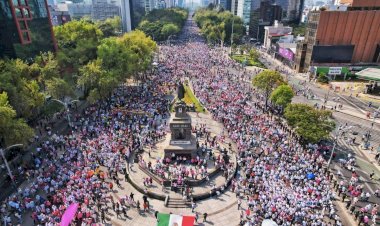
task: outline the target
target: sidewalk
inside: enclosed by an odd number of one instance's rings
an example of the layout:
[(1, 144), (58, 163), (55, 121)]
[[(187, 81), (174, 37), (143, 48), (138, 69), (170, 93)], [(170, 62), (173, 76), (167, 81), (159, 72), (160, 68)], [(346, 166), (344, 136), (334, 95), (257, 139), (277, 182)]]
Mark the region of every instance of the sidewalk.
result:
[[(353, 116), (367, 121), (372, 123), (379, 124), (380, 126), (380, 119), (378, 118), (374, 118), (372, 117), (368, 118), (365, 113), (361, 112), (354, 108), (346, 105), (343, 105), (343, 107), (341, 109), (337, 107), (335, 111), (335, 108), (334, 111)], [(327, 101), (326, 108), (331, 110), (331, 108), (333, 108), (338, 105), (337, 104), (337, 103), (333, 101)], [(318, 100), (321, 101), (322, 103), (322, 100)]]
[[(22, 157), (22, 164), (27, 163), (32, 164), (32, 153), (36, 153), (36, 149), (44, 142), (51, 138), (45, 130), (41, 129), (42, 133), (39, 133), (38, 128), (35, 135), (39, 135), (39, 139), (37, 142), (33, 140), (31, 144), (26, 147), (27, 151)], [(56, 121), (50, 121), (44, 124), (51, 126), (51, 134), (66, 134), (69, 130), (68, 123), (66, 117), (61, 117), (60, 119), (56, 119)], [(3, 200), (8, 197), (15, 192), (13, 187), (8, 184), (3, 185), (1, 181), (1, 189), (0, 200)], [(87, 102), (81, 101), (77, 106), (77, 108), (70, 111), (72, 116), (83, 111), (87, 106)], [(20, 175), (17, 180), (17, 184), (18, 188), (22, 188), (26, 186), (31, 182), (26, 180), (24, 176), (20, 177)], [(43, 155), (44, 153), (39, 153), (38, 157), (44, 162), (43, 159), (47, 157)], [(12, 169), (13, 174), (16, 168)], [(76, 123), (73, 121), (74, 125)]]

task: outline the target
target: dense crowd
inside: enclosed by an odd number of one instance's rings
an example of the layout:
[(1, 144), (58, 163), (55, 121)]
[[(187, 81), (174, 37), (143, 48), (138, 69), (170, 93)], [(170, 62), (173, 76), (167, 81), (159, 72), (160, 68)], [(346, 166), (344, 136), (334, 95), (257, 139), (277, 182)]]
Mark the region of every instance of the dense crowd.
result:
[[(115, 90), (112, 96), (85, 109), (68, 135), (53, 134), (51, 140), (43, 143), (37, 150), (46, 153), (50, 158), (41, 159), (34, 155), (34, 169), (28, 171), (29, 184), (3, 202), (1, 207), (2, 225), (15, 225), (27, 217), (24, 213), (29, 213), (35, 224), (55, 225), (60, 222), (62, 214), (69, 205), (75, 202), (81, 204), (75, 219), (78, 224), (90, 225), (95, 222), (105, 222), (108, 211), (111, 207), (118, 217), (122, 212), (126, 217), (128, 208), (132, 205), (140, 208), (139, 200), (136, 204), (132, 195), (115, 201), (112, 194), (114, 183), (120, 187), (119, 174), (126, 174), (126, 163), (134, 151), (142, 149), (144, 145), (151, 145), (165, 135), (170, 100), (166, 95), (173, 92), (178, 81), (188, 79), (197, 97), (217, 121), (223, 123), (227, 134), (236, 144), (239, 167), (238, 176), (233, 180), (231, 188), (238, 198), (239, 209), (243, 202), (249, 207), (241, 214), (241, 224), (258, 225), (264, 219), (272, 219), (280, 225), (325, 225), (324, 215), (329, 213), (335, 225), (341, 225), (339, 218), (333, 211), (332, 200), (333, 196), (329, 189), (330, 180), (323, 168), (324, 159), (320, 153), (311, 147), (304, 147), (300, 145), (296, 136), (278, 119), (264, 110), (264, 97), (250, 85), (250, 74), (235, 63), (222, 51), (209, 48), (198, 35), (195, 26), (186, 26), (177, 44), (172, 46), (162, 46), (160, 53), (163, 62), (142, 84), (133, 86), (122, 86)], [(176, 178), (177, 180), (188, 177), (196, 179), (208, 176), (204, 161), (213, 157), (212, 153), (199, 154), (206, 157), (188, 160), (193, 167), (187, 168), (182, 165), (183, 159), (162, 159), (153, 164), (143, 163), (162, 178)], [(144, 210), (150, 207), (145, 196), (143, 203)], [(355, 184), (350, 182), (351, 190), (361, 190)], [(219, 157), (213, 159), (217, 164), (223, 163), (223, 159)], [(211, 139), (207, 138), (209, 145), (215, 148), (217, 144), (211, 145)], [(146, 178), (146, 184), (152, 183), (150, 178)], [(169, 161), (177, 162), (169, 167)], [(365, 211), (375, 211), (369, 207)], [(208, 149), (206, 144), (201, 150)]]
[[(169, 56), (171, 65), (175, 65), (173, 69), (181, 69), (181, 73), (191, 78), (192, 88), (199, 99), (212, 114), (214, 119), (224, 124), (229, 136), (237, 145), (237, 151), (240, 170), (237, 178), (233, 181), (232, 188), (242, 203), (242, 199), (249, 208), (242, 215), (242, 224), (257, 225), (265, 218), (271, 218), (280, 225), (324, 225), (324, 214), (333, 209), (332, 202), (332, 194), (329, 187), (329, 179), (323, 168), (324, 159), (320, 153), (311, 148), (305, 148), (298, 143), (297, 137), (293, 134), (278, 120), (264, 110), (264, 98), (260, 93), (253, 89), (249, 82), (251, 78), (245, 71), (241, 69), (222, 52), (218, 50), (210, 50), (207, 45), (200, 42), (192, 42), (179, 46), (173, 46), (167, 49), (174, 54)], [(335, 226), (341, 224), (338, 217), (334, 215)]]
[[(161, 68), (157, 72), (161, 76), (149, 76), (149, 80), (140, 85), (122, 86), (114, 91), (112, 96), (85, 109), (75, 123), (69, 135), (52, 134), (51, 139), (37, 148), (37, 154), (33, 154), (34, 167), (26, 172), (29, 177), (27, 186), (8, 198), (2, 204), (1, 209), (2, 225), (9, 225), (21, 224), (30, 217), (33, 219), (34, 224), (55, 225), (61, 221), (61, 217), (67, 207), (73, 203), (79, 203), (80, 206), (75, 219), (75, 223), (87, 225), (96, 222), (105, 222), (108, 211), (111, 207), (118, 215), (127, 210), (131, 203), (133, 196), (114, 201), (111, 191), (114, 190), (114, 184), (120, 186), (119, 174), (126, 174), (126, 161), (130, 158), (133, 151), (141, 149), (145, 145), (151, 144), (164, 134), (163, 125), (169, 115), (168, 108), (170, 102), (166, 94), (171, 93), (175, 87), (169, 83), (171, 79), (170, 73)], [(48, 158), (40, 158), (38, 153), (44, 153)], [(144, 210), (148, 205), (144, 199)], [(139, 208), (139, 201), (133, 205)]]

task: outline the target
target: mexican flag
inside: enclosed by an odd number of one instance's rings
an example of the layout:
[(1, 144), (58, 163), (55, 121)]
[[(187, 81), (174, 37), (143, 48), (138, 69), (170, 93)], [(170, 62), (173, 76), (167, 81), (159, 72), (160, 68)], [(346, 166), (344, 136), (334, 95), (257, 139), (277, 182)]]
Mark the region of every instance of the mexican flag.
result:
[(172, 214), (158, 213), (157, 218), (158, 219), (157, 226), (194, 226), (195, 217), (193, 216), (184, 216)]

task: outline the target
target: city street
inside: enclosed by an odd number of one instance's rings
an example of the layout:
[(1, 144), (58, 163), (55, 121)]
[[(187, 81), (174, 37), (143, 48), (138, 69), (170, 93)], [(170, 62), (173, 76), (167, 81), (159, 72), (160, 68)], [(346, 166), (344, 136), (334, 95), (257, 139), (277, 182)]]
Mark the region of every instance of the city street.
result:
[[(380, 151), (380, 119), (367, 119), (365, 115), (367, 111), (372, 113), (377, 110), (377, 104), (373, 104), (373, 107), (368, 107), (368, 103), (356, 97), (352, 97), (331, 91), (325, 88), (322, 88), (314, 82), (309, 82), (305, 75), (284, 75), (288, 80), (290, 84), (294, 86), (297, 90), (308, 90), (308, 95), (299, 95), (294, 97), (293, 102), (298, 103), (303, 103), (313, 105), (317, 104), (320, 106), (324, 105), (325, 97), (329, 96), (326, 105), (328, 109), (333, 108), (339, 104), (344, 104), (342, 109), (333, 110), (333, 115), (338, 127), (332, 134), (339, 134), (339, 127), (347, 131), (344, 136), (338, 136), (337, 141), (336, 156), (333, 161), (331, 167), (339, 181), (349, 181), (351, 177), (351, 171), (347, 170), (339, 161), (341, 159), (346, 159), (349, 154), (356, 157), (356, 172), (358, 173), (360, 182), (364, 185), (364, 190), (371, 194), (369, 202), (375, 204), (380, 203), (380, 199), (374, 195), (375, 191), (379, 189), (380, 185), (380, 164), (374, 159), (376, 151)], [(273, 69), (284, 68), (278, 60), (274, 59), (265, 53), (262, 53), (261, 59), (268, 68)], [(370, 131), (371, 132), (370, 145), (375, 151), (364, 150), (362, 136)], [(360, 207), (366, 206), (368, 202), (360, 202), (356, 205)], [(357, 138), (354, 144), (349, 142), (354, 138)], [(370, 173), (374, 173), (373, 179), (370, 179)], [(310, 98), (310, 92), (315, 96)], [(332, 142), (329, 147), (333, 147)], [(339, 98), (340, 101), (335, 101)]]

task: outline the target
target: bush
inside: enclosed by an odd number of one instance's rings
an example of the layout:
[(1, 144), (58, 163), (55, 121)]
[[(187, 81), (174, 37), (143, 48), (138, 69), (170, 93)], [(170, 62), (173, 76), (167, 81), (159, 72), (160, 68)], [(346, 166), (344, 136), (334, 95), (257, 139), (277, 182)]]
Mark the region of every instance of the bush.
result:
[(318, 76), (317, 80), (318, 82), (327, 84), (329, 83), (329, 79), (325, 73), (320, 73)]
[(264, 64), (258, 60), (256, 61), (252, 59), (248, 56), (242, 55), (234, 55), (233, 54), (232, 59), (239, 63), (243, 63), (246, 59), (247, 61), (245, 62), (247, 62), (246, 66), (254, 66), (262, 68), (266, 68)]

